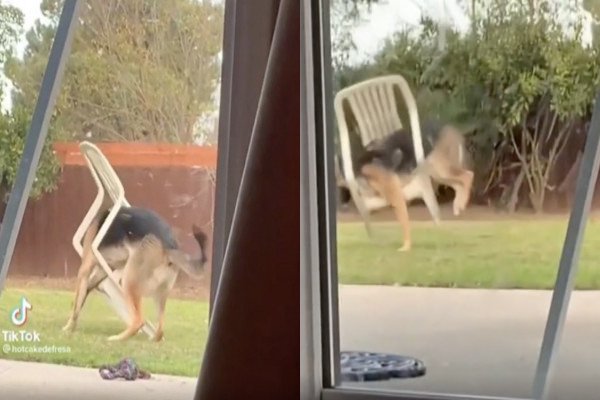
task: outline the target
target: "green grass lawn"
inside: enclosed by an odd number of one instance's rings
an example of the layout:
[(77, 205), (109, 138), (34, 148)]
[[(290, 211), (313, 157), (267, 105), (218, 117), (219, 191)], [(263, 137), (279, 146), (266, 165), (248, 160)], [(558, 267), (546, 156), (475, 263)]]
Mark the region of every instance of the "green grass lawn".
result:
[[(0, 299), (0, 330), (34, 330), (40, 333), (41, 341), (35, 345), (69, 346), (71, 351), (67, 353), (7, 354), (0, 350), (0, 358), (43, 362), (96, 368), (102, 365), (115, 363), (125, 357), (133, 357), (142, 368), (150, 372), (186, 376), (197, 376), (207, 334), (208, 305), (204, 302), (169, 299), (165, 319), (165, 339), (159, 343), (150, 342), (145, 334), (140, 334), (124, 342), (107, 342), (107, 337), (124, 329), (124, 324), (113, 311), (101, 294), (91, 294), (80, 316), (79, 328), (70, 335), (60, 331), (67, 320), (73, 298), (72, 292), (31, 289), (24, 290), (9, 288), (2, 292)], [(33, 307), (28, 321), (24, 327), (18, 328), (13, 326), (9, 318), (10, 311), (19, 304), (22, 296), (26, 297)], [(146, 318), (155, 321), (154, 303), (147, 300), (144, 305)], [(5, 344), (4, 337), (0, 334), (0, 345)]]
[[(408, 253), (396, 252), (401, 243), (401, 232), (397, 223), (374, 223), (374, 240), (369, 239), (362, 223), (338, 223), (338, 265), (340, 282), (346, 284), (375, 284), (417, 286), (549, 289), (553, 287), (557, 272), (560, 254), (566, 232), (567, 220), (507, 220), (483, 222), (444, 221), (438, 228), (430, 222), (413, 222), (413, 249)], [(589, 220), (584, 240), (576, 283), (578, 289), (600, 289), (600, 223)]]

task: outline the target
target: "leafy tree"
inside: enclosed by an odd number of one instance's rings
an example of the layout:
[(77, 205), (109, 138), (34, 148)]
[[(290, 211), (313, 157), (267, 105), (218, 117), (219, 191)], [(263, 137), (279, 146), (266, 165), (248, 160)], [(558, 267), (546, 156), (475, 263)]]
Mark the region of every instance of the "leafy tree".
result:
[[(0, 201), (4, 202), (6, 197), (13, 185), (20, 162), (26, 136), (30, 123), (31, 111), (19, 106), (5, 112), (0, 112)], [(0, 1), (0, 67), (9, 58), (13, 56), (15, 45), (22, 31), (23, 16), (19, 9), (5, 5)], [(49, 144), (45, 145), (41, 160), (32, 189), (31, 196), (37, 199), (42, 193), (52, 190), (55, 186), (57, 173), (60, 169)], [(3, 94), (0, 86), (0, 103), (3, 99)]]
[[(193, 142), (196, 124), (202, 116), (213, 111), (212, 95), (218, 85), (219, 69), (219, 53), (221, 49), (223, 20), (223, 6), (194, 0), (127, 0), (88, 0), (80, 18), (57, 106), (53, 123), (58, 139), (79, 140), (90, 136), (98, 141), (119, 141), (123, 140)], [(36, 23), (27, 35), (27, 46), (23, 60), (13, 58), (8, 61), (6, 71), (16, 89), (13, 94), (14, 102), (30, 108), (35, 101), (62, 7), (63, 0), (43, 0), (41, 7), (44, 18)]]

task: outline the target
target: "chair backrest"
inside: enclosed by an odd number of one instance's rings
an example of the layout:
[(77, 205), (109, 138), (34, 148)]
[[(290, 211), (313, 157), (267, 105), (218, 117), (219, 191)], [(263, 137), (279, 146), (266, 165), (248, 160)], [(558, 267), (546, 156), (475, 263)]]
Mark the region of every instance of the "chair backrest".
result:
[(100, 149), (92, 143), (86, 141), (80, 142), (80, 149), (95, 177), (103, 187), (106, 192), (115, 203), (119, 201), (128, 206), (128, 204), (125, 198), (125, 193), (124, 188), (118, 176)]
[(417, 161), (423, 160), (424, 154), (418, 112), (415, 100), (408, 84), (401, 75), (386, 75), (361, 82), (340, 90), (335, 97), (335, 110), (340, 136), (343, 172), (346, 179), (353, 179), (352, 161), (349, 138), (349, 131), (344, 106), (347, 103), (357, 122), (361, 142), (364, 147), (373, 140), (382, 138), (403, 127), (402, 126), (394, 93), (394, 88), (398, 88), (407, 108), (412, 135), (415, 154)]

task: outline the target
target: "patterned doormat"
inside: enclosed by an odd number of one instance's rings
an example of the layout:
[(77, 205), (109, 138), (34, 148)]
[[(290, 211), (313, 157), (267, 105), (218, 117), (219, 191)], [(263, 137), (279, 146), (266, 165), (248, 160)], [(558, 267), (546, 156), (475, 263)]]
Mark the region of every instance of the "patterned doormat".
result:
[(411, 357), (381, 353), (350, 351), (345, 352), (341, 352), (341, 375), (342, 381), (350, 382), (365, 381), (373, 381), (388, 380), (394, 378), (410, 378), (422, 376), (426, 374), (426, 368), (423, 362)]

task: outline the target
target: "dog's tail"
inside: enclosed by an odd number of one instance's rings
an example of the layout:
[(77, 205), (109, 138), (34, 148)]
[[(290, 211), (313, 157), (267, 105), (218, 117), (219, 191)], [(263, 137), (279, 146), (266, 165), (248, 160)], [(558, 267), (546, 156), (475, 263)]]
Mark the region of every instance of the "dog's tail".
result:
[(206, 246), (207, 236), (200, 228), (193, 224), (192, 231), (200, 249), (200, 256), (194, 260), (188, 255), (178, 250), (172, 251), (170, 253), (170, 259), (171, 263), (179, 268), (190, 277), (194, 278), (198, 278), (202, 276), (207, 259), (206, 252)]

